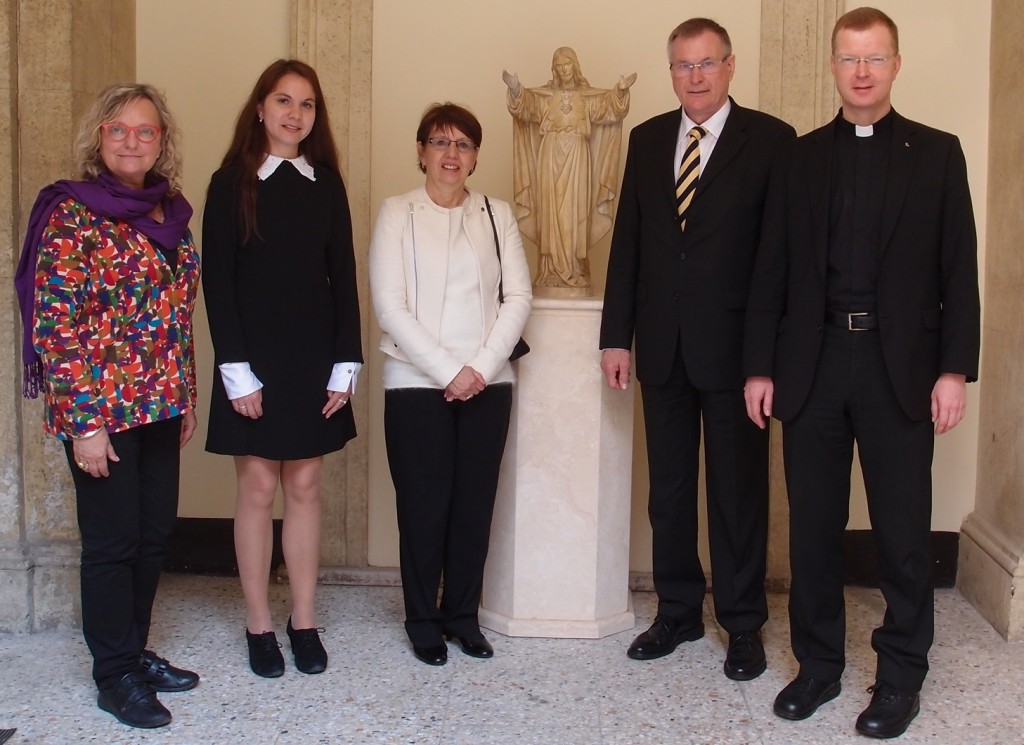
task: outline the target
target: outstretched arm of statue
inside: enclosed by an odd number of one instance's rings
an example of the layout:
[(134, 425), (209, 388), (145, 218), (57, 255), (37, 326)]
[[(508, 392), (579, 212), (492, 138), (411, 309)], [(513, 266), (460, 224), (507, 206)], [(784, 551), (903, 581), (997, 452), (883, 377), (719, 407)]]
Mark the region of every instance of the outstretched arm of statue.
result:
[(628, 90), (635, 82), (638, 74), (634, 73), (627, 76), (621, 76), (616, 86), (616, 90), (621, 94)]
[(502, 77), (503, 80), (507, 86), (512, 97), (517, 98), (522, 94), (522, 86), (518, 78), (517, 74), (503, 70)]

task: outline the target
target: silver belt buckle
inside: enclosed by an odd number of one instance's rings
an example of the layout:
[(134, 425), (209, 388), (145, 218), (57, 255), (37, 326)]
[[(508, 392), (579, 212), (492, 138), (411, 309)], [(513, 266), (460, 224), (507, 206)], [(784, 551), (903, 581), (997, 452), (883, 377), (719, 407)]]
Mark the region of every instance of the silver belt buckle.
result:
[(870, 314), (867, 312), (857, 312), (853, 313), (848, 313), (848, 331), (855, 332), (859, 332), (869, 330), (864, 328), (855, 328), (853, 325), (853, 318), (856, 317), (866, 316)]

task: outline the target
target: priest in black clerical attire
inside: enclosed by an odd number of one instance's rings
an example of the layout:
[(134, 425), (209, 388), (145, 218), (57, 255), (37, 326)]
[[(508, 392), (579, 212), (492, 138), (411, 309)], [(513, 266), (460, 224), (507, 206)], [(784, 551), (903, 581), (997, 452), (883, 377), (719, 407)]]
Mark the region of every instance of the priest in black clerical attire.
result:
[(878, 659), (871, 703), (857, 718), (856, 731), (875, 738), (901, 735), (919, 711), (919, 692), (927, 672), (934, 627), (930, 531), (934, 434), (948, 432), (964, 418), (967, 382), (977, 379), (980, 329), (976, 234), (963, 151), (956, 137), (905, 119), (892, 109), (889, 92), (901, 66), (896, 26), (888, 16), (873, 8), (859, 8), (840, 17), (833, 32), (831, 65), (843, 106), (835, 121), (800, 138), (780, 154), (774, 167), (746, 319), (744, 359), (748, 416), (762, 428), (770, 415), (781, 420), (790, 517), (792, 586), (789, 609), (793, 652), (799, 664), (799, 675), (777, 695), (773, 709), (780, 718), (805, 719), (840, 693), (845, 641), (842, 544), (849, 513), (850, 474), (855, 441), (864, 477), (886, 611), (871, 640)]

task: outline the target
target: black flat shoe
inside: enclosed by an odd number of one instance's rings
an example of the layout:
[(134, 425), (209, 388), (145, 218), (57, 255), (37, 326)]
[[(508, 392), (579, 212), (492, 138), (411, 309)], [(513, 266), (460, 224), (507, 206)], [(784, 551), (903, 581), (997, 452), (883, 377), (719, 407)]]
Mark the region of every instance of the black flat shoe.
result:
[(879, 681), (867, 690), (873, 694), (870, 704), (858, 717), (856, 723), (856, 730), (859, 734), (871, 737), (887, 739), (902, 735), (919, 712), (919, 695), (916, 691), (900, 690), (884, 681)]
[(773, 708), (774, 713), (779, 717), (790, 720), (802, 720), (811, 716), (822, 704), (837, 697), (841, 690), (840, 681), (825, 681), (812, 678), (798, 677), (788, 684), (776, 697)]
[(282, 676), (285, 668), (283, 656), (280, 651), (280, 646), (273, 631), (269, 631), (258, 634), (252, 634), (246, 628), (246, 637), (249, 653), (249, 661), (252, 671), (261, 677), (274, 678)]
[(436, 666), (441, 666), (446, 664), (447, 660), (447, 646), (443, 643), (439, 645), (427, 647), (413, 646), (413, 652), (417, 659), (429, 665)]
[(638, 660), (648, 660), (663, 657), (673, 652), (681, 642), (698, 640), (704, 636), (704, 625), (699, 615), (686, 619), (679, 619), (658, 615), (649, 629), (636, 637), (627, 651), (627, 657)]
[(115, 682), (100, 689), (98, 694), (97, 703), (99, 708), (110, 713), (125, 725), (140, 728), (154, 728), (168, 725), (172, 718), (171, 713), (159, 702), (153, 689), (139, 673), (127, 673)]
[(493, 648), (486, 638), (481, 634), (477, 637), (471, 638), (449, 634), (445, 634), (446, 638), (450, 640), (455, 640), (459, 645), (463, 653), (471, 657), (485, 659), (493, 657), (494, 653)]
[(766, 659), (760, 631), (730, 634), (727, 655), (724, 665), (724, 673), (728, 678), (738, 681), (747, 681), (759, 677), (766, 669)]
[(308, 674), (316, 674), (321, 673), (326, 669), (328, 657), (320, 639), (319, 633), (322, 629), (317, 628), (299, 629), (293, 629), (291, 617), (289, 617), (286, 630), (290, 641), (296, 667), (299, 671)]
[(140, 656), (140, 670), (141, 678), (147, 682), (157, 692), (181, 692), (195, 688), (199, 681), (199, 675), (194, 672), (173, 666), (165, 659), (148, 650), (144, 650)]

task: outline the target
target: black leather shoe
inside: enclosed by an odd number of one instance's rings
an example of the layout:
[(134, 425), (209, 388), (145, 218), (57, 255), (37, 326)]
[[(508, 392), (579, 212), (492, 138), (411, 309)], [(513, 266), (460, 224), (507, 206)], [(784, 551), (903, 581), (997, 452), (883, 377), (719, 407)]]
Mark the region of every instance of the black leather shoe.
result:
[(727, 655), (724, 665), (724, 673), (728, 678), (738, 681), (747, 681), (759, 677), (766, 669), (766, 659), (760, 631), (753, 631), (730, 634)]
[(689, 619), (679, 619), (658, 615), (649, 629), (636, 637), (627, 651), (627, 657), (638, 660), (648, 660), (663, 657), (673, 652), (680, 643), (697, 640), (704, 636), (704, 624), (699, 616)]
[(130, 726), (140, 728), (154, 728), (167, 725), (172, 719), (171, 713), (159, 702), (153, 689), (139, 672), (126, 674), (112, 683), (100, 689), (97, 700), (98, 707), (110, 713), (123, 723)]
[(473, 638), (463, 637), (446, 633), (446, 638), (450, 640), (454, 639), (460, 646), (464, 654), (472, 657), (484, 659), (493, 657), (494, 653), (493, 648), (486, 638), (481, 634)]
[(447, 659), (447, 646), (443, 643), (439, 645), (427, 647), (413, 646), (414, 655), (421, 661), (429, 665), (438, 666), (446, 665)]
[(867, 690), (873, 694), (870, 704), (858, 717), (856, 723), (856, 732), (866, 736), (886, 739), (901, 736), (919, 712), (919, 694), (914, 691), (900, 690), (884, 681), (879, 681)]
[(322, 673), (326, 669), (328, 658), (327, 653), (323, 646), (319, 636), (320, 628), (297, 629), (292, 627), (291, 616), (289, 618), (286, 630), (291, 643), (296, 668), (301, 672), (308, 674)]
[(140, 669), (141, 677), (157, 692), (177, 692), (186, 691), (196, 687), (199, 681), (199, 675), (194, 672), (173, 666), (165, 659), (148, 650), (144, 650), (140, 656)]
[(773, 708), (774, 713), (781, 718), (792, 720), (802, 720), (811, 716), (822, 704), (837, 697), (842, 689), (840, 681), (827, 681), (804, 677), (797, 677), (784, 688), (776, 697)]
[(252, 671), (261, 677), (274, 678), (282, 676), (285, 668), (283, 657), (280, 651), (280, 646), (273, 631), (269, 631), (258, 634), (252, 634), (246, 628), (246, 637), (249, 653), (249, 660)]

